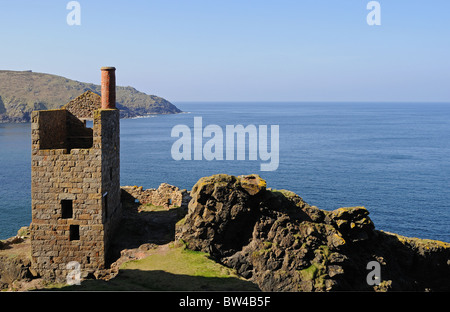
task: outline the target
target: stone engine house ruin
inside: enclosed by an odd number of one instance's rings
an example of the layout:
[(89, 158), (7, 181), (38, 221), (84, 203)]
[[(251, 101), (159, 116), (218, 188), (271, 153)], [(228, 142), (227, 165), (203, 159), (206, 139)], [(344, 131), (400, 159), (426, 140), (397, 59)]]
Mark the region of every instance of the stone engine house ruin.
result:
[[(72, 261), (79, 262), (82, 273), (89, 274), (107, 267), (110, 260), (112, 234), (121, 218), (120, 185), (120, 138), (119, 111), (116, 107), (115, 82), (115, 67), (102, 67), (101, 72), (101, 96), (89, 91), (70, 102), (61, 109), (54, 110), (36, 111), (32, 113), (32, 221), (30, 226), (33, 269), (41, 276), (51, 279), (64, 280), (70, 270), (66, 265)], [(86, 120), (93, 120), (93, 128), (86, 127)]]

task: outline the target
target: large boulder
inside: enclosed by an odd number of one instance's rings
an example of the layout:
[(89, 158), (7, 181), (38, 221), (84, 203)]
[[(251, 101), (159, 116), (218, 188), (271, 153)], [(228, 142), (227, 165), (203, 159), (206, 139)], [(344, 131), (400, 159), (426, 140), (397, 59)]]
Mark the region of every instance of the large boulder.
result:
[[(405, 290), (448, 289), (450, 282), (449, 258), (450, 244), (440, 242), (409, 239), (393, 234), (377, 231), (369, 216), (368, 210), (363, 207), (342, 208), (332, 211), (321, 210), (304, 202), (301, 197), (289, 191), (266, 189), (266, 182), (257, 175), (241, 176), (236, 177), (222, 174), (201, 178), (190, 192), (192, 197), (186, 217), (176, 225), (176, 238), (185, 242), (190, 249), (207, 252), (217, 261), (235, 269), (241, 275), (252, 280), (264, 291), (319, 291), (342, 290)], [(367, 277), (370, 272), (366, 267), (370, 261), (377, 261), (381, 267), (380, 283), (367, 283)], [(419, 272), (426, 268), (427, 275)]]

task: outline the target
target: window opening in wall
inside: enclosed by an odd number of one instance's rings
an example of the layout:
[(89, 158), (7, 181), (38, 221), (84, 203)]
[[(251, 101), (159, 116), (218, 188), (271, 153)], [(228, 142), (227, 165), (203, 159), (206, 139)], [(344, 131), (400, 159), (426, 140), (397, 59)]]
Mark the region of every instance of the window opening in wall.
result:
[(85, 124), (86, 128), (91, 128), (92, 130), (93, 126), (93, 120), (85, 120)]
[(62, 218), (64, 219), (68, 219), (73, 217), (73, 201), (71, 200), (62, 200), (61, 202), (61, 206)]
[(79, 229), (79, 225), (70, 225), (69, 232), (70, 230), (69, 239), (71, 241), (79, 240), (80, 238)]

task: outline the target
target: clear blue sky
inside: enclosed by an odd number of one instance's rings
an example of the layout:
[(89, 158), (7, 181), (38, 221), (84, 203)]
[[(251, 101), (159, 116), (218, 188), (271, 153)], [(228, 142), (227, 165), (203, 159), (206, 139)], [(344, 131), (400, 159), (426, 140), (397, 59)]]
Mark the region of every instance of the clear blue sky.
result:
[(27, 70), (50, 73), (85, 82), (100, 83), (100, 66), (116, 66), (118, 85), (130, 85), (146, 93), (162, 96), (171, 101), (441, 101), (450, 102), (450, 0), (381, 0), (381, 26), (368, 26), (366, 22), (368, 0), (197, 0), (117, 1), (81, 0), (81, 26), (69, 26), (66, 22), (68, 0), (0, 0), (0, 69)]

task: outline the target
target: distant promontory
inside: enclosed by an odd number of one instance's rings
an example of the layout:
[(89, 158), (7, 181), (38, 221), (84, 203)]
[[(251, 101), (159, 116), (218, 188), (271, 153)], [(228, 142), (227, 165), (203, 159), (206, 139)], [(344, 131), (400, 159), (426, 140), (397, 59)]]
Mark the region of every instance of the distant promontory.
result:
[[(100, 85), (85, 83), (54, 75), (29, 71), (16, 71), (0, 70), (0, 123), (8, 123), (29, 122), (31, 112), (35, 110), (58, 109), (87, 91), (91, 91), (98, 94), (102, 93)], [(117, 86), (117, 106), (120, 110), (121, 118), (129, 118), (157, 114), (174, 114), (182, 112), (177, 107), (168, 101), (160, 97), (143, 93), (130, 86), (126, 87)]]

